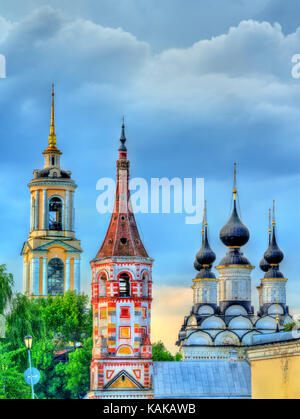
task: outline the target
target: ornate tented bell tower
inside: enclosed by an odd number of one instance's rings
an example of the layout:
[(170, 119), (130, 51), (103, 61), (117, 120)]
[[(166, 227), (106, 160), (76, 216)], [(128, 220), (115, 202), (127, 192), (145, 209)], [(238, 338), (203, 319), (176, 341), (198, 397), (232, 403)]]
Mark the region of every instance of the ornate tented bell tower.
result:
[(21, 254), (23, 258), (23, 292), (32, 297), (62, 294), (66, 291), (71, 290), (80, 291), (80, 256), (82, 251), (80, 241), (75, 238), (74, 213), (74, 196), (77, 186), (71, 178), (71, 172), (62, 170), (60, 164), (61, 151), (56, 147), (56, 141), (54, 111), (54, 87), (52, 93), (51, 123), (48, 148), (43, 153), (45, 161), (43, 169), (34, 171), (34, 178), (29, 184), (31, 199), (30, 233), (28, 240), (24, 244)]
[(120, 141), (119, 156), (117, 163), (117, 186), (115, 204), (109, 227), (103, 243), (95, 259), (91, 262), (92, 276), (93, 332), (93, 356), (91, 366), (91, 390), (88, 397), (92, 399), (103, 398), (153, 398), (152, 379), (152, 349), (150, 339), (150, 328), (152, 293), (152, 265), (153, 261), (148, 255), (140, 238), (131, 204), (129, 189), (129, 168), (130, 164), (127, 158), (125, 128), (123, 123)]

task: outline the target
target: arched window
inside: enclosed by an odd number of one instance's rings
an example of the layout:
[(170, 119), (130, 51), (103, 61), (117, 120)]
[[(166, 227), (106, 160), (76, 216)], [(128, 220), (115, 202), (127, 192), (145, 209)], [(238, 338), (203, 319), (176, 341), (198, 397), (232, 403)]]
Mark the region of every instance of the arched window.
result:
[(64, 264), (62, 260), (57, 258), (53, 258), (48, 264), (48, 295), (50, 295), (54, 296), (60, 294), (60, 295), (64, 293)]
[(63, 220), (62, 214), (63, 210), (62, 201), (59, 197), (54, 197), (50, 199), (49, 204), (49, 230), (53, 230), (60, 231), (62, 230), (62, 218)]
[(119, 277), (119, 293), (120, 297), (129, 297), (130, 295), (130, 278), (129, 274), (125, 273), (122, 273)]
[(145, 271), (142, 276), (143, 286), (143, 297), (148, 297), (148, 275)]
[(105, 274), (104, 273), (100, 275), (99, 284), (99, 297), (106, 297), (107, 295), (107, 278)]

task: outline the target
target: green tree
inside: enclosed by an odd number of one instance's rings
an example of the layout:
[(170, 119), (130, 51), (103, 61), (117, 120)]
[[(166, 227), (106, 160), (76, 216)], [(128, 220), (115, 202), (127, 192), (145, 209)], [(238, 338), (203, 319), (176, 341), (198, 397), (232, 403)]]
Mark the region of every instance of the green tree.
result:
[[(7, 370), (12, 372), (11, 377), (15, 376), (16, 380), (23, 380), (20, 389), (24, 388), (23, 374), (28, 365), (28, 355), (24, 343), (24, 336), (29, 335), (33, 336), (32, 357), (32, 366), (40, 370), (41, 376), (40, 382), (35, 387), (35, 392), (40, 399), (65, 399), (82, 397), (89, 390), (89, 373), (92, 350), (92, 339), (88, 339), (92, 334), (92, 309), (87, 309), (88, 299), (87, 295), (78, 295), (72, 291), (61, 296), (36, 299), (17, 294), (10, 304), (10, 312), (7, 317), (7, 331), (4, 341), (6, 350), (10, 355), (10, 363)], [(77, 350), (74, 344), (74, 352), (70, 354), (70, 363), (57, 363), (55, 359), (55, 352), (66, 347), (71, 342), (84, 342), (84, 347)], [(20, 392), (20, 398), (27, 398), (27, 393)], [(6, 371), (6, 380), (9, 375)]]
[[(34, 300), (30, 299), (26, 296), (18, 293), (12, 301), (10, 314), (7, 317), (7, 321), (6, 342), (8, 343), (11, 350), (16, 350), (20, 348), (24, 348), (24, 337), (30, 334), (33, 338), (34, 345), (40, 340), (44, 340), (46, 333), (46, 325), (40, 309)], [(27, 353), (26, 352), (20, 352), (15, 360), (20, 370), (24, 370), (27, 365)]]
[(8, 345), (4, 345), (3, 343), (0, 343), (0, 399), (31, 399), (31, 393), (30, 386), (25, 383), (24, 376), (18, 369), (13, 360), (16, 355), (15, 351), (9, 351)]
[(82, 398), (86, 395), (89, 390), (90, 386), (90, 367), (92, 356), (93, 338), (91, 337), (84, 341), (83, 346), (79, 348), (74, 352), (69, 354), (69, 361), (66, 365), (67, 388), (71, 393), (71, 397), (74, 399)]
[(153, 361), (180, 361), (182, 360), (182, 356), (178, 351), (174, 357), (165, 347), (164, 344), (160, 341), (158, 342), (153, 344), (152, 347), (152, 351)]
[(291, 322), (285, 325), (284, 326), (284, 331), (288, 332), (289, 331), (296, 330), (300, 330), (300, 323), (298, 320), (298, 323), (294, 322)]
[(12, 288), (14, 284), (14, 282), (12, 274), (7, 273), (6, 266), (7, 265), (0, 265), (0, 314), (3, 314), (8, 304), (11, 301), (13, 294)]
[(90, 314), (87, 310), (88, 296), (81, 294), (77, 294), (73, 291), (69, 291), (61, 296), (52, 297), (50, 296), (46, 299), (40, 299), (36, 301), (41, 310), (42, 316), (45, 322), (47, 333), (49, 337), (55, 336), (61, 347), (63, 347), (70, 342), (80, 342), (84, 337), (92, 335), (92, 320)]

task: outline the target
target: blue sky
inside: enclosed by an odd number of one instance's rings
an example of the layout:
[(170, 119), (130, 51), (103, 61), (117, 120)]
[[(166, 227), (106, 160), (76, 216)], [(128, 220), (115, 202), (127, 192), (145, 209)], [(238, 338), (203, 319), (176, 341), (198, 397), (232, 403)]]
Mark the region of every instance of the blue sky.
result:
[[(95, 255), (104, 237), (110, 216), (99, 215), (96, 210), (96, 181), (102, 177), (114, 177), (120, 127), (122, 116), (126, 115), (128, 146), (132, 177), (156, 177), (204, 177), (209, 211), (209, 230), (211, 245), (217, 254), (217, 261), (221, 260), (226, 250), (218, 238), (219, 230), (229, 217), (233, 162), (238, 161), (238, 182), (243, 222), (250, 228), (251, 240), (243, 251), (256, 267), (267, 245), (267, 212), (274, 198), (277, 203), (278, 241), (286, 256), (281, 269), (288, 278), (288, 301), (292, 309), (300, 309), (300, 290), (298, 268), (299, 242), (300, 80), (291, 77), (291, 57), (300, 52), (299, 2), (295, 0), (235, 0), (202, 2), (197, 0), (140, 0), (30, 1), (0, 0), (0, 53), (7, 57), (7, 79), (0, 79), (0, 195), (2, 211), (0, 254), (1, 260), (15, 276), (17, 290), (21, 290), (22, 262), (19, 253), (29, 231), (29, 194), (27, 186), (34, 169), (42, 167), (49, 128), (50, 87), (53, 80), (56, 85), (56, 120), (58, 145), (63, 152), (62, 167), (71, 171), (79, 186), (76, 196), (77, 235), (84, 249), (82, 270), (83, 288), (88, 291), (90, 282), (89, 262)], [(155, 309), (155, 316), (168, 312), (177, 330), (183, 314), (187, 314), (191, 304), (190, 285), (194, 275), (193, 261), (200, 244), (200, 226), (185, 225), (185, 215), (145, 215), (137, 217), (144, 243), (149, 253), (155, 260), (154, 279), (158, 304)], [(253, 273), (253, 303), (257, 303), (256, 287), (262, 274), (257, 268)], [(175, 297), (184, 291), (187, 297), (182, 300)], [(173, 298), (167, 307), (165, 300), (172, 294)]]

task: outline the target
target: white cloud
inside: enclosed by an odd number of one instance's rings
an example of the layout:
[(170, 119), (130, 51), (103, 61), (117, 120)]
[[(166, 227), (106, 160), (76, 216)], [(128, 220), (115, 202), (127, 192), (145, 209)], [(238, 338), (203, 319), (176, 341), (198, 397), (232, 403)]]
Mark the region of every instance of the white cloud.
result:
[(10, 31), (13, 27), (13, 24), (7, 20), (0, 16), (0, 44), (1, 46), (1, 42), (4, 42)]

